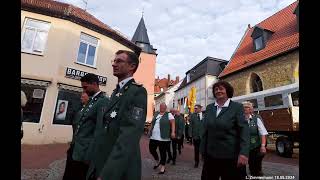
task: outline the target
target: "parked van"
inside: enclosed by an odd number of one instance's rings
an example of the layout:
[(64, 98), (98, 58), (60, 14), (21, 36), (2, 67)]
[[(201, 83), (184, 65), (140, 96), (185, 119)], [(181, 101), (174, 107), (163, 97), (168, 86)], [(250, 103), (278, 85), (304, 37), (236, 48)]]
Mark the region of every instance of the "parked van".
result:
[(292, 157), (295, 142), (299, 142), (299, 83), (296, 83), (288, 85), (274, 88), (245, 95), (239, 96), (232, 98), (233, 101), (239, 102), (248, 101), (252, 102), (254, 107), (254, 111), (262, 117), (264, 125), (270, 134), (277, 137), (275, 145), (276, 145), (276, 150), (279, 155), (285, 157)]

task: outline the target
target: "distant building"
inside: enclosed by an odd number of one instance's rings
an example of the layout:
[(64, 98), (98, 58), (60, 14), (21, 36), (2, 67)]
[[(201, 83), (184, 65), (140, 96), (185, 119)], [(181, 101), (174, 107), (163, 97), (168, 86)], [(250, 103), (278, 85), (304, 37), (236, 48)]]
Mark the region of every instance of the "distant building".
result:
[(159, 79), (159, 75), (156, 80), (155, 78), (154, 92), (154, 96), (156, 97), (163, 92), (167, 91), (168, 88), (173, 86), (177, 84), (178, 82), (179, 84), (179, 76), (176, 76), (175, 80), (172, 80), (170, 74), (168, 74), (168, 78), (165, 78)]
[(299, 2), (297, 1), (290, 5), (261, 22), (253, 27), (249, 26), (224, 71), (219, 75), (219, 79), (225, 80), (231, 83), (235, 91), (233, 96), (238, 96), (277, 87), (295, 83), (299, 81)]
[(175, 92), (178, 88), (182, 82), (181, 80), (180, 82), (179, 82), (172, 86), (169, 86), (166, 91), (161, 92), (156, 98), (155, 96), (155, 111), (159, 111), (160, 109), (160, 105), (161, 103), (165, 103), (167, 105), (167, 109), (169, 110), (175, 107), (176, 107), (174, 103), (175, 103), (174, 100)]
[(186, 76), (179, 87), (175, 92), (174, 103), (175, 108), (179, 108), (183, 114), (184, 110), (183, 107), (185, 100), (189, 96), (189, 92), (192, 87), (196, 87), (196, 104), (199, 104), (203, 106), (203, 110), (205, 110), (206, 106), (214, 101), (212, 93), (212, 86), (217, 80), (218, 75), (222, 72), (228, 62), (226, 60), (210, 57), (208, 56), (191, 69), (186, 72)]

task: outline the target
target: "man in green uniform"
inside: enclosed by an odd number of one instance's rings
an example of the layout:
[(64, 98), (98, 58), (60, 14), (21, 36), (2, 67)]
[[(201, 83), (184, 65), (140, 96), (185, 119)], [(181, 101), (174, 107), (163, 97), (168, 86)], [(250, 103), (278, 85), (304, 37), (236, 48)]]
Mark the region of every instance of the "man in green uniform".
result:
[(202, 114), (201, 110), (202, 106), (198, 104), (199, 105), (195, 105), (194, 110), (195, 111), (194, 113), (190, 115), (190, 129), (193, 143), (194, 147), (194, 157), (195, 163), (194, 167), (197, 168), (198, 168), (199, 163), (199, 159), (200, 151), (199, 151), (201, 139), (203, 129), (202, 120)]
[(136, 83), (132, 77), (138, 67), (139, 61), (137, 55), (131, 51), (119, 50), (116, 54), (115, 58), (112, 62), (113, 71), (113, 75), (118, 78), (118, 83), (117, 87), (113, 92), (110, 99), (110, 103), (100, 109), (98, 116), (95, 138), (92, 154), (92, 160), (88, 171), (87, 178), (97, 180), (141, 180), (141, 159), (139, 142), (144, 130), (144, 124), (146, 120), (147, 106), (147, 90), (141, 85)]
[[(172, 165), (175, 165), (176, 161), (177, 151), (177, 146), (179, 143), (179, 142), (183, 135), (184, 123), (183, 117), (182, 116), (178, 110), (173, 110), (174, 114), (175, 122), (175, 131), (176, 137), (171, 140), (172, 144), (173, 154)], [(181, 154), (181, 145), (180, 148), (178, 146), (179, 154)]]
[(100, 91), (99, 86), (99, 81), (97, 75), (89, 73), (80, 79), (83, 90), (91, 97), (90, 100), (81, 110), (75, 117), (73, 121), (73, 127), (76, 129), (73, 129), (73, 137), (71, 142), (70, 147), (67, 152), (67, 161), (64, 175), (62, 180), (85, 180), (86, 178), (87, 171), (89, 167), (89, 150), (92, 145), (96, 123), (97, 115), (97, 111), (101, 105), (106, 104), (108, 101), (107, 97)]

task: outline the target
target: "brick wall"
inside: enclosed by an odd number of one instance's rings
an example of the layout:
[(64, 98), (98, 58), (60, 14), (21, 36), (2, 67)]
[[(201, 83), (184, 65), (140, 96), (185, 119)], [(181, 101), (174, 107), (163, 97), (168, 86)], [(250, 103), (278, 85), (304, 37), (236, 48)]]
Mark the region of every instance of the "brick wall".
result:
[(251, 81), (251, 77), (252, 73), (256, 73), (260, 77), (262, 81), (263, 90), (264, 90), (281, 86), (286, 85), (297, 82), (299, 78), (299, 50), (296, 50), (284, 55), (279, 56), (272, 60), (268, 60), (264, 63), (248, 68), (240, 72), (238, 72), (229, 76), (223, 77), (219, 79), (221, 79), (229, 82), (234, 88), (234, 96), (238, 96), (248, 94), (252, 92)]

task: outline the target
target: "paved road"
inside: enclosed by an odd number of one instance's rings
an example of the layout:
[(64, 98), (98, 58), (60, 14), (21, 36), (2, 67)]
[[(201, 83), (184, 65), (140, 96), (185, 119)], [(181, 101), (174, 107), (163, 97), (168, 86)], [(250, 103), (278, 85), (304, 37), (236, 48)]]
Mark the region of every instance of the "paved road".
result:
[[(60, 180), (64, 171), (66, 154), (65, 153), (68, 147), (68, 144), (55, 144), (51, 145), (44, 145), (40, 146), (22, 145), (22, 179), (35, 180)], [(193, 168), (193, 147), (188, 144), (185, 144), (181, 154), (177, 158), (177, 162), (175, 166), (169, 165), (166, 166), (166, 173), (163, 175), (158, 175), (158, 170), (153, 170), (153, 162), (152, 157), (148, 151), (148, 139), (144, 136), (141, 140), (142, 168), (143, 180), (159, 179), (160, 180), (193, 180), (200, 179), (202, 167), (202, 163), (198, 168)], [(263, 164), (263, 169), (265, 176), (270, 178), (276, 175), (283, 176), (288, 175), (295, 176), (295, 179), (299, 179), (299, 155), (296, 150), (293, 158), (283, 158), (276, 155), (274, 151), (274, 147), (270, 146), (268, 149), (268, 153), (264, 159)]]

